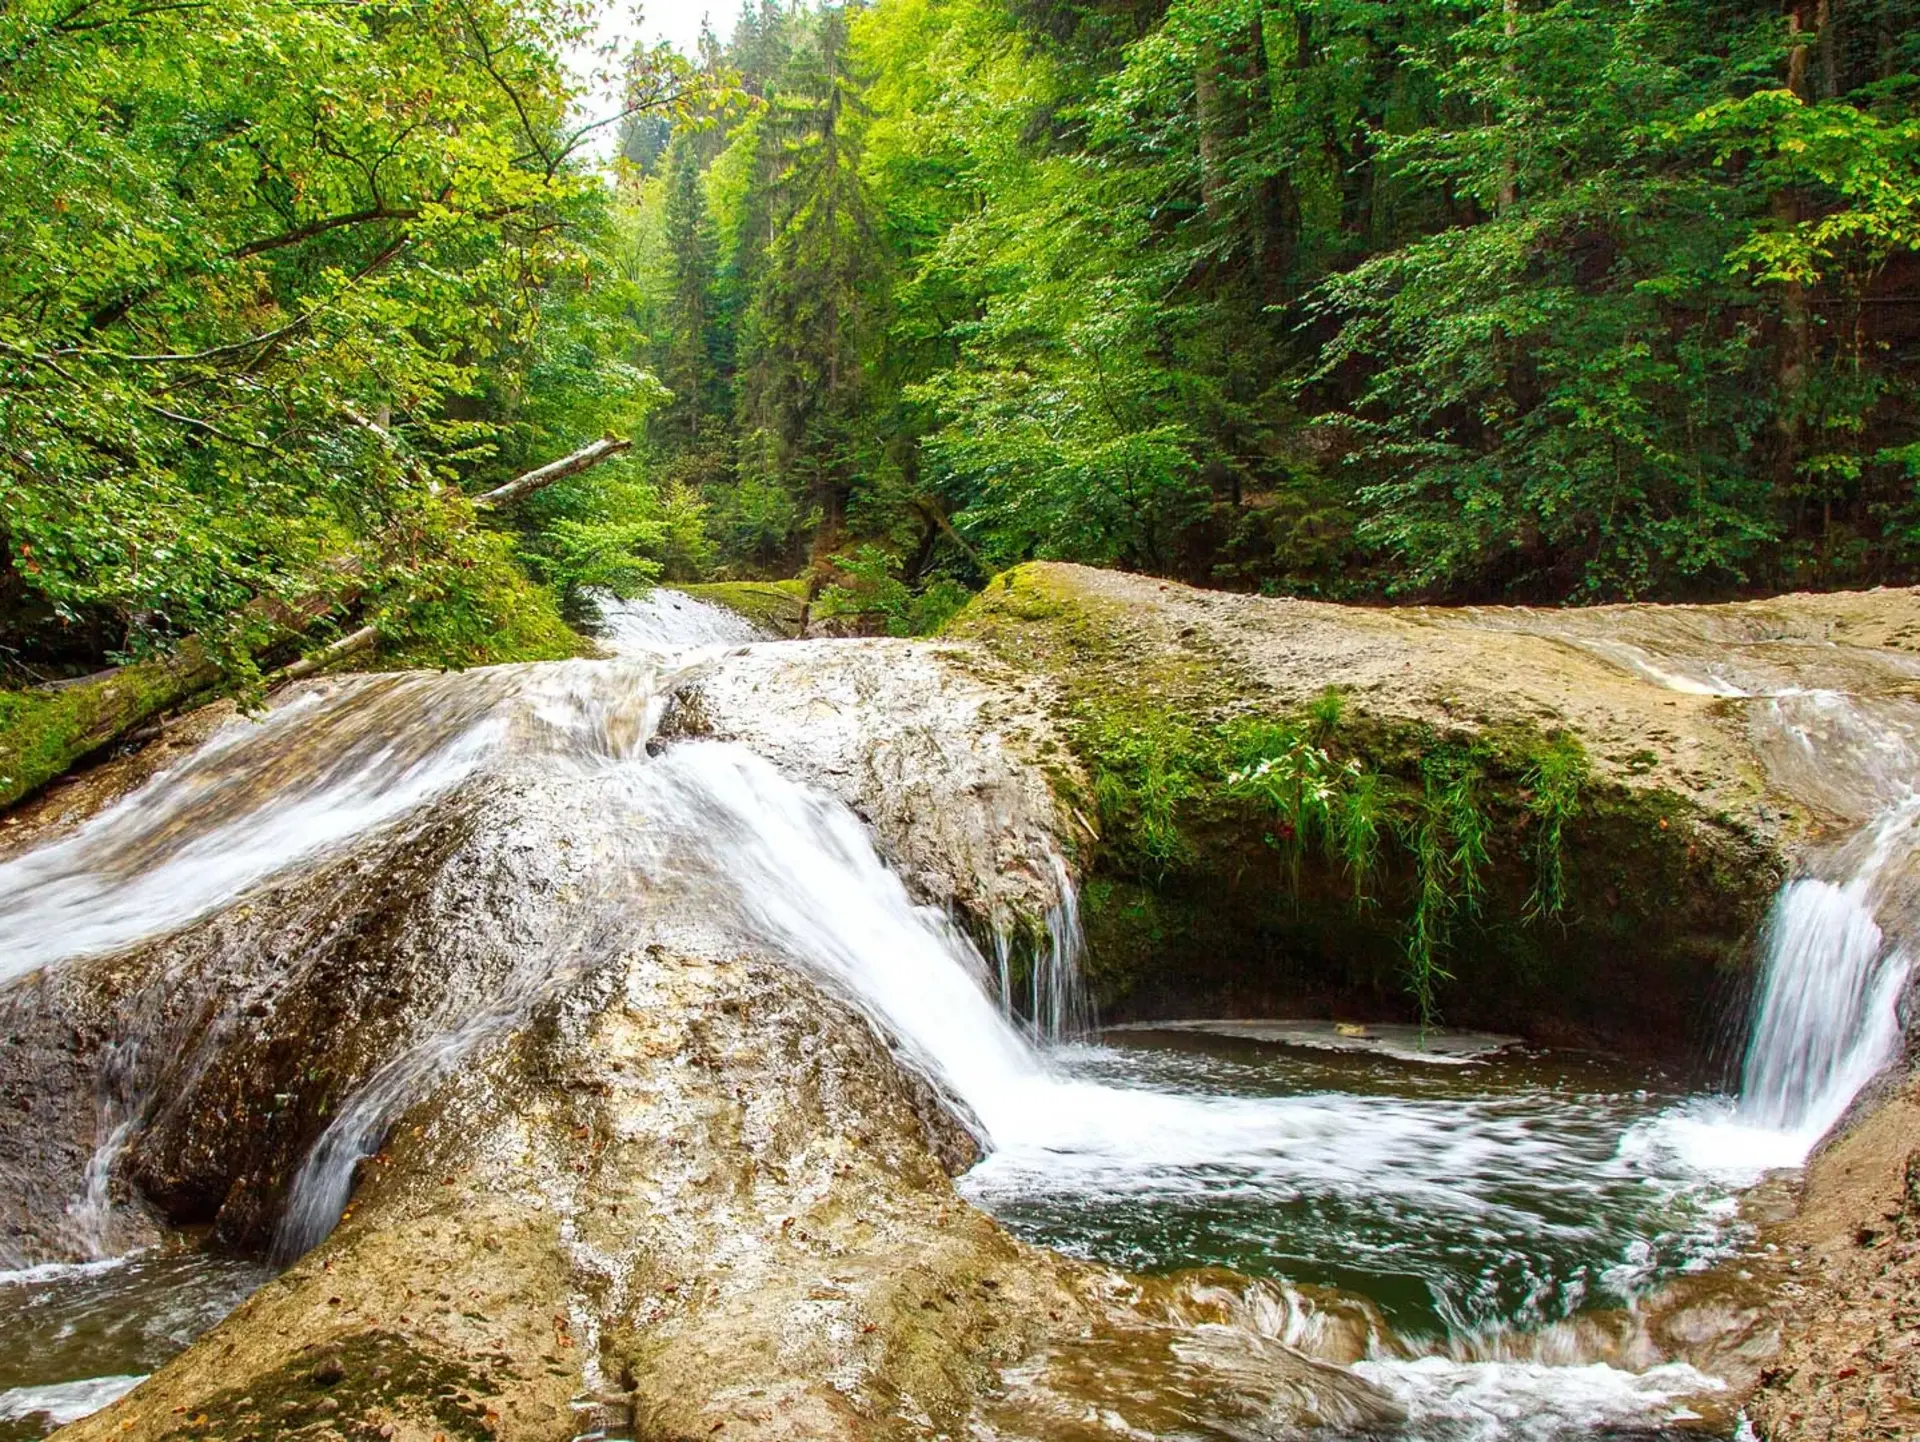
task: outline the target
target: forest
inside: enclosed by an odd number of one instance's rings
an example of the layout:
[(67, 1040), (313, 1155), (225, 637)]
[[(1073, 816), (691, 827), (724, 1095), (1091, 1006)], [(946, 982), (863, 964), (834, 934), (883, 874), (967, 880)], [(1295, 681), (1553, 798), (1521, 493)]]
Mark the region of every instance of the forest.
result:
[[(1920, 0), (898, 0), (809, 8), (756, 0), (688, 56), (662, 46), (618, 56), (625, 104), (583, 113), (563, 59), (592, 22), (551, 0), (11, 0), (0, 29), (0, 683), (21, 689), (197, 644), (241, 690), (312, 639), (363, 630), (406, 659), (445, 666), (572, 653), (593, 592), (635, 593), (658, 579), (804, 578), (815, 617), (897, 635), (932, 631), (999, 569), (1029, 558), (1074, 559), (1234, 590), (1364, 601), (1701, 599), (1920, 579)], [(473, 498), (605, 435), (634, 443), (615, 458), (496, 509)]]

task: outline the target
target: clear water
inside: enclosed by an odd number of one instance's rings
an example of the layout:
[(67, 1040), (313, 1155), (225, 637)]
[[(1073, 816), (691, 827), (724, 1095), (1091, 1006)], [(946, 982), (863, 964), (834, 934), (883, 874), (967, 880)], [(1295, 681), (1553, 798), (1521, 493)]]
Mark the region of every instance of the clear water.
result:
[(53, 1427), (106, 1406), (228, 1314), (268, 1276), (258, 1264), (198, 1251), (141, 1253), (100, 1262), (45, 1266), (0, 1274), (0, 1432), (0, 1442), (40, 1437)]
[(1624, 1305), (1662, 1278), (1706, 1264), (1737, 1241), (1727, 1190), (1630, 1140), (1684, 1093), (1614, 1061), (1584, 1056), (1513, 1056), (1470, 1067), (1437, 1067), (1360, 1055), (1325, 1054), (1188, 1034), (1131, 1032), (1112, 1035), (1111, 1045), (1062, 1048), (1053, 1057), (1062, 1073), (1102, 1085), (1243, 1105), (1267, 1116), (1271, 1144), (1195, 1167), (1134, 1157), (1126, 1165), (1058, 1152), (996, 1152), (963, 1180), (962, 1189), (1021, 1235), (1081, 1256), (1151, 1273), (1216, 1263), (1253, 1276), (1341, 1288), (1374, 1300), (1397, 1334), (1453, 1339), (1499, 1328), (1544, 1326), (1592, 1308)]

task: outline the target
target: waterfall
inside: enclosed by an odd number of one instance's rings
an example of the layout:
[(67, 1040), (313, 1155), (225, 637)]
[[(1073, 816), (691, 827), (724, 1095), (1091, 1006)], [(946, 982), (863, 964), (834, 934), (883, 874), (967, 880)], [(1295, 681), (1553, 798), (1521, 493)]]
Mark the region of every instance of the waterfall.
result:
[[(1081, 968), (1085, 942), (1079, 914), (1077, 889), (1064, 861), (1056, 854), (1049, 857), (1048, 870), (1056, 901), (1048, 908), (1038, 936), (1023, 936), (1013, 923), (1003, 919), (993, 928), (993, 979), (1002, 1014), (1009, 1023), (1015, 1023), (1024, 1011), (1025, 1024), (1036, 1041), (1055, 1044), (1091, 1033), (1095, 1019)], [(1024, 998), (1019, 996), (1014, 959), (1026, 941)]]
[(68, 1234), (76, 1249), (92, 1261), (112, 1255), (113, 1230), (112, 1185), (114, 1168), (132, 1137), (141, 1117), (133, 1097), (137, 1097), (140, 1051), (139, 1041), (109, 1042), (103, 1050), (98, 1093), (98, 1139), (84, 1170), (84, 1191), (68, 1207)]
[(661, 655), (691, 647), (746, 644), (770, 639), (760, 627), (735, 612), (668, 588), (655, 588), (639, 599), (623, 600), (606, 594), (597, 598), (602, 636), (608, 647), (620, 655)]
[(1920, 796), (1913, 790), (1920, 763), (1912, 715), (1904, 703), (1868, 700), (1827, 689), (1785, 686), (1766, 697), (1752, 724), (1757, 745), (1774, 776), (1838, 813), (1871, 816), (1846, 843), (1809, 857), (1808, 873), (1789, 880), (1776, 899), (1762, 937), (1752, 1029), (1731, 1125), (1754, 1141), (1753, 1160), (1770, 1165), (1797, 1165), (1842, 1117), (1861, 1088), (1896, 1056), (1902, 1034), (1901, 1001), (1913, 964), (1904, 938), (1919, 915), (1913, 904), (1915, 860), (1920, 856)]
[(1736, 1100), (1684, 1107), (1647, 1129), (1638, 1140), (1670, 1148), (1701, 1170), (1749, 1183), (1767, 1170), (1800, 1166), (1846, 1112), (1863, 1087), (1897, 1058), (1903, 1035), (1902, 1000), (1914, 966), (1905, 938), (1915, 920), (1916, 859), (1920, 857), (1920, 795), (1889, 802), (1873, 822), (1842, 846), (1811, 858), (1810, 872), (1790, 879), (1776, 896), (1760, 940), (1750, 1031)]
[(1777, 898), (1763, 938), (1759, 989), (1736, 1115), (1742, 1125), (1791, 1137), (1808, 1149), (1838, 1121), (1862, 1086), (1894, 1057), (1900, 1038), (1899, 1002), (1912, 966), (1907, 948), (1889, 942), (1874, 914), (1891, 874), (1912, 861), (1914, 823), (1920, 816), (1920, 802), (1910, 801), (1891, 808), (1842, 856), (1852, 869), (1842, 882), (1809, 875), (1789, 881)]
[(1764, 978), (1754, 1031), (1743, 1070), (1739, 1113), (1742, 1119), (1767, 1130), (1820, 1136), (1837, 1120), (1858, 1091), (1889, 1059), (1898, 1040), (1897, 1001), (1910, 969), (1905, 951), (1888, 947), (1864, 902), (1861, 882), (1839, 886), (1812, 877), (1791, 882), (1776, 903), (1765, 953)]

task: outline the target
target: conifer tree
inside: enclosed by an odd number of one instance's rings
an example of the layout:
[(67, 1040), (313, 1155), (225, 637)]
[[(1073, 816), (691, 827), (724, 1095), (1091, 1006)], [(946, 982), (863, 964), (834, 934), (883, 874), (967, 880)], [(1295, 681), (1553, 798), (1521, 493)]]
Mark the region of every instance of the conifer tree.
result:
[(862, 130), (868, 111), (850, 67), (845, 16), (833, 9), (823, 12), (812, 44), (796, 56), (761, 125), (761, 188), (769, 230), (744, 328), (740, 418), (745, 465), (780, 480), (817, 512), (812, 553), (817, 561), (831, 554), (843, 533), (856, 473), (857, 425), (862, 387), (862, 344), (870, 328), (873, 288), (881, 263), (861, 172)]
[(703, 194), (699, 161), (691, 136), (681, 135), (668, 150), (665, 178), (664, 229), (670, 296), (664, 376), (675, 397), (667, 417), (668, 427), (692, 444), (699, 443), (713, 377), (711, 338), (711, 304), (715, 273), (716, 239)]

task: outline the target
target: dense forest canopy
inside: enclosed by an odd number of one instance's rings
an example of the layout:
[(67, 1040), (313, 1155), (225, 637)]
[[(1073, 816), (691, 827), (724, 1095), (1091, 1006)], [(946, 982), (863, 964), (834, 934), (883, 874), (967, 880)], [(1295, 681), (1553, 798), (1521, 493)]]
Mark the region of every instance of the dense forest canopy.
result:
[[(726, 41), (632, 56), (624, 108), (596, 118), (569, 101), (561, 55), (586, 25), (548, 0), (242, 0), (218, 7), (133, 0), (14, 0), (0, 17), (0, 193), (10, 244), (0, 267), (0, 641), (15, 684), (202, 635), (250, 666), (249, 602), (338, 590), (337, 624), (368, 618), (427, 657), (457, 662), (564, 648), (559, 619), (591, 587), (630, 591), (657, 577), (808, 576), (817, 609), (901, 632), (931, 628), (999, 567), (1033, 556), (1088, 560), (1235, 588), (1347, 598), (1582, 600), (1722, 595), (1920, 578), (1920, 0), (1170, 0), (897, 0), (813, 9), (749, 0)], [(640, 439), (634, 453), (488, 521), (463, 497), (606, 431)], [(596, 120), (619, 126), (617, 173), (599, 174), (583, 141)]]

